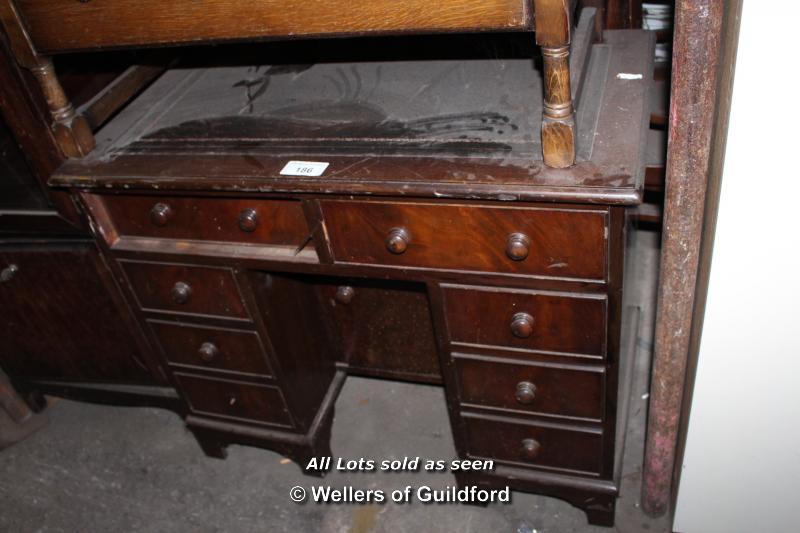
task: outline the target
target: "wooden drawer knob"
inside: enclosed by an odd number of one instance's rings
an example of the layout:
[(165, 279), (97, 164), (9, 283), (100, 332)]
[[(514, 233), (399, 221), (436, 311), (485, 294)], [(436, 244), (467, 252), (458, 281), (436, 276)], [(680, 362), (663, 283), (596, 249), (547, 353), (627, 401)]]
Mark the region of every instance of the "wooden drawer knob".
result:
[(534, 319), (530, 314), (524, 312), (520, 312), (513, 315), (510, 327), (512, 333), (515, 337), (522, 338), (528, 338), (532, 334)]
[(191, 295), (192, 291), (190, 285), (184, 282), (176, 282), (171, 291), (171, 295), (174, 302), (178, 304), (185, 304), (189, 299)]
[(411, 239), (410, 233), (404, 228), (397, 227), (399, 228), (392, 228), (389, 232), (386, 239), (386, 246), (389, 251), (394, 254), (401, 254), (405, 252)]
[(235, 406), (238, 402), (238, 401), (237, 397), (231, 394), (232, 395), (229, 395), (227, 399), (229, 407), (230, 406), (231, 407)]
[(4, 283), (12, 280), (15, 276), (19, 269), (16, 264), (10, 264), (0, 272), (0, 282)]
[(258, 225), (258, 215), (255, 209), (244, 209), (240, 214), (238, 223), (241, 230), (247, 232), (251, 232), (255, 231)]
[(166, 225), (173, 216), (173, 211), (170, 206), (164, 203), (156, 203), (150, 211), (150, 218), (152, 223), (157, 226), (162, 227)]
[(210, 362), (214, 360), (219, 354), (219, 350), (216, 345), (210, 342), (204, 342), (199, 349), (198, 353), (201, 359), (206, 362)]
[(522, 381), (517, 384), (515, 396), (517, 401), (521, 404), (526, 405), (532, 403), (535, 398), (536, 387), (533, 383), (526, 381)]
[(541, 449), (541, 444), (537, 440), (530, 438), (523, 440), (521, 444), (521, 449), (523, 457), (530, 460), (535, 458), (538, 454)]
[(354, 288), (350, 286), (339, 286), (335, 295), (336, 301), (343, 304), (349, 304), (352, 300), (355, 294)]
[(521, 261), (528, 257), (530, 250), (530, 239), (525, 234), (519, 233), (513, 233), (507, 238), (506, 253), (509, 258), (515, 261)]

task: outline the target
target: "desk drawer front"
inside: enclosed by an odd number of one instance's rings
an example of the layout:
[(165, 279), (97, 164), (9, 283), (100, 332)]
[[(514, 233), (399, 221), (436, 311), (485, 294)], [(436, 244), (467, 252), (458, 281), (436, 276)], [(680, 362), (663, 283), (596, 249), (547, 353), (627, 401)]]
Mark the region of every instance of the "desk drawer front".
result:
[(603, 403), (604, 375), (602, 366), (593, 371), (560, 366), (548, 366), (483, 357), (453, 354), (458, 380), (460, 401), (467, 404), (534, 413), (581, 418), (597, 422), (603, 419)]
[(443, 285), (446, 317), (451, 342), (464, 344), (505, 347), (575, 354), (600, 358), (605, 355), (606, 296), (581, 295)]
[(103, 204), (112, 225), (119, 236), (129, 236), (187, 240), (230, 242), (253, 244), (298, 246), (308, 237), (309, 231), (300, 201), (292, 200), (280, 200), (180, 197), (132, 196), (123, 195), (115, 196), (104, 195)]
[(189, 404), (192, 411), (196, 413), (265, 423), (289, 427), (293, 426), (292, 419), (279, 388), (275, 387), (201, 377), (175, 373), (174, 375)]
[(245, 319), (249, 318), (232, 271), (226, 268), (220, 268), (174, 264), (120, 261), (142, 309), (147, 310), (187, 314), (205, 315)]
[(486, 207), (471, 205), (448, 205), (371, 202), (322, 201), (322, 205), (335, 260), (341, 262), (375, 264), (393, 266), (476, 271), (549, 277), (605, 280), (607, 211), (595, 210)]
[(167, 360), (172, 364), (200, 367), (219, 370), (252, 374), (271, 377), (271, 372), (265, 352), (257, 332), (229, 329), (206, 327), (159, 321), (149, 321), (150, 326), (158, 339)]
[(551, 425), (541, 425), (522, 420), (504, 419), (465, 414), (463, 416), (467, 431), (467, 452), (470, 456), (487, 458), (519, 465), (559, 470), (575, 471), (590, 474), (600, 474), (602, 443), (602, 434), (600, 430), (592, 430)]

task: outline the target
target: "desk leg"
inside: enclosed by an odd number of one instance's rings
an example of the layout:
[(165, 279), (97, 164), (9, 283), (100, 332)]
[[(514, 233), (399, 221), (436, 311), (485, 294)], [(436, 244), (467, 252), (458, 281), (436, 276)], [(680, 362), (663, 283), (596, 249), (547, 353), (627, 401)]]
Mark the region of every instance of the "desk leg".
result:
[(544, 162), (548, 166), (556, 168), (567, 168), (575, 163), (575, 126), (571, 90), (569, 59), (571, 32), (571, 25), (568, 0), (534, 0), (534, 7), (536, 30), (536, 42), (541, 46), (543, 57), (544, 102), (541, 135)]

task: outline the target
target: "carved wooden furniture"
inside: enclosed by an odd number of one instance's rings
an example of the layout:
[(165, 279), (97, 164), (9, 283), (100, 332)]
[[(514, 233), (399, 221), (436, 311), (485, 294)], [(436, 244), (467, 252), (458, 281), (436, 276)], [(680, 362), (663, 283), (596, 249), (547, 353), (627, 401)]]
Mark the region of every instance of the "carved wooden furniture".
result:
[(545, 164), (557, 168), (569, 167), (575, 161), (575, 133), (569, 61), (571, 34), (571, 16), (576, 2), (565, 0), (447, 0), (435, 2), (416, 0), (399, 3), (390, 0), (324, 1), (269, 0), (256, 3), (233, 0), (216, 0), (200, 3), (190, 0), (173, 1), (166, 4), (159, 1), (76, 2), (72, 0), (3, 0), (0, 4), (0, 16), (11, 41), (17, 59), (37, 77), (53, 117), (53, 130), (64, 153), (72, 158), (85, 155), (95, 146), (87, 117), (77, 114), (58, 83), (49, 54), (123, 46), (129, 47), (240, 40), (379, 34), (493, 31), (535, 31), (536, 42), (541, 46), (544, 62), (544, 107), (541, 128), (542, 146)]
[[(53, 113), (54, 133), (67, 154), (74, 155), (49, 179), (50, 186), (69, 192), (84, 213), (113, 278), (136, 317), (146, 365), (178, 392), (187, 425), (209, 455), (220, 456), (231, 442), (275, 449), (304, 465), (311, 456), (328, 456), (334, 401), (347, 373), (443, 384), (458, 456), (494, 459), (499, 466), (492, 472), (457, 474), (458, 483), (539, 492), (563, 498), (584, 509), (592, 523), (612, 525), (621, 454), (620, 372), (625, 358), (620, 347), (626, 207), (641, 201), (652, 42), (645, 32), (609, 32), (595, 45), (591, 13), (579, 20), (569, 66), (570, 23), (566, 2), (523, 1), (357, 2), (359, 9), (330, 9), (330, 3), (259, 2), (250, 17), (229, 17), (239, 2), (217, 0), (199, 14), (193, 2), (80, 3), (37, 0), (3, 2), (3, 19), (23, 64), (38, 69)], [(526, 58), (337, 62), (305, 64), (187, 66), (169, 69), (92, 136), (85, 135), (90, 121), (66, 107), (41, 54), (93, 48), (284, 36), (506, 29), (532, 30), (534, 18), (545, 61), (542, 76)]]

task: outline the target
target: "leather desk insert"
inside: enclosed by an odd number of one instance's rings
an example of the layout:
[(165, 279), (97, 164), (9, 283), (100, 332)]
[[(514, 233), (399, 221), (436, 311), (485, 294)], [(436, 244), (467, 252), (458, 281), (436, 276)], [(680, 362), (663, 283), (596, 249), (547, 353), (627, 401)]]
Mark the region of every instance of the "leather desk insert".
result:
[[(610, 32), (593, 49), (583, 90), (595, 95), (596, 103), (577, 108), (578, 162), (568, 169), (551, 169), (541, 162), (539, 103), (520, 87), (542, 87), (527, 60), (363, 62), (342, 69), (363, 74), (364, 91), (346, 98), (331, 80), (341, 63), (287, 68), (228, 66), (168, 70), (96, 134), (103, 143), (85, 159), (66, 162), (50, 183), (70, 189), (92, 220), (98, 242), (165, 373), (184, 403), (187, 423), (208, 455), (221, 456), (231, 443), (260, 446), (288, 456), (304, 467), (311, 456), (332, 456), (329, 443), (336, 396), (348, 373), (443, 385), (457, 456), (496, 460), (494, 472), (457, 472), (457, 483), (540, 493), (563, 498), (586, 511), (592, 523), (612, 524), (619, 481), (615, 456), (623, 444), (616, 430), (624, 419), (621, 339), (625, 209), (641, 200), (644, 168), (642, 141), (648, 120), (647, 87), (643, 80), (620, 80), (617, 72), (650, 74), (650, 39), (639, 32)], [(289, 161), (328, 162), (321, 176), (292, 176), (280, 173)], [(443, 82), (415, 98), (420, 89), (440, 74)], [(461, 79), (474, 79), (479, 88), (466, 94)]]

